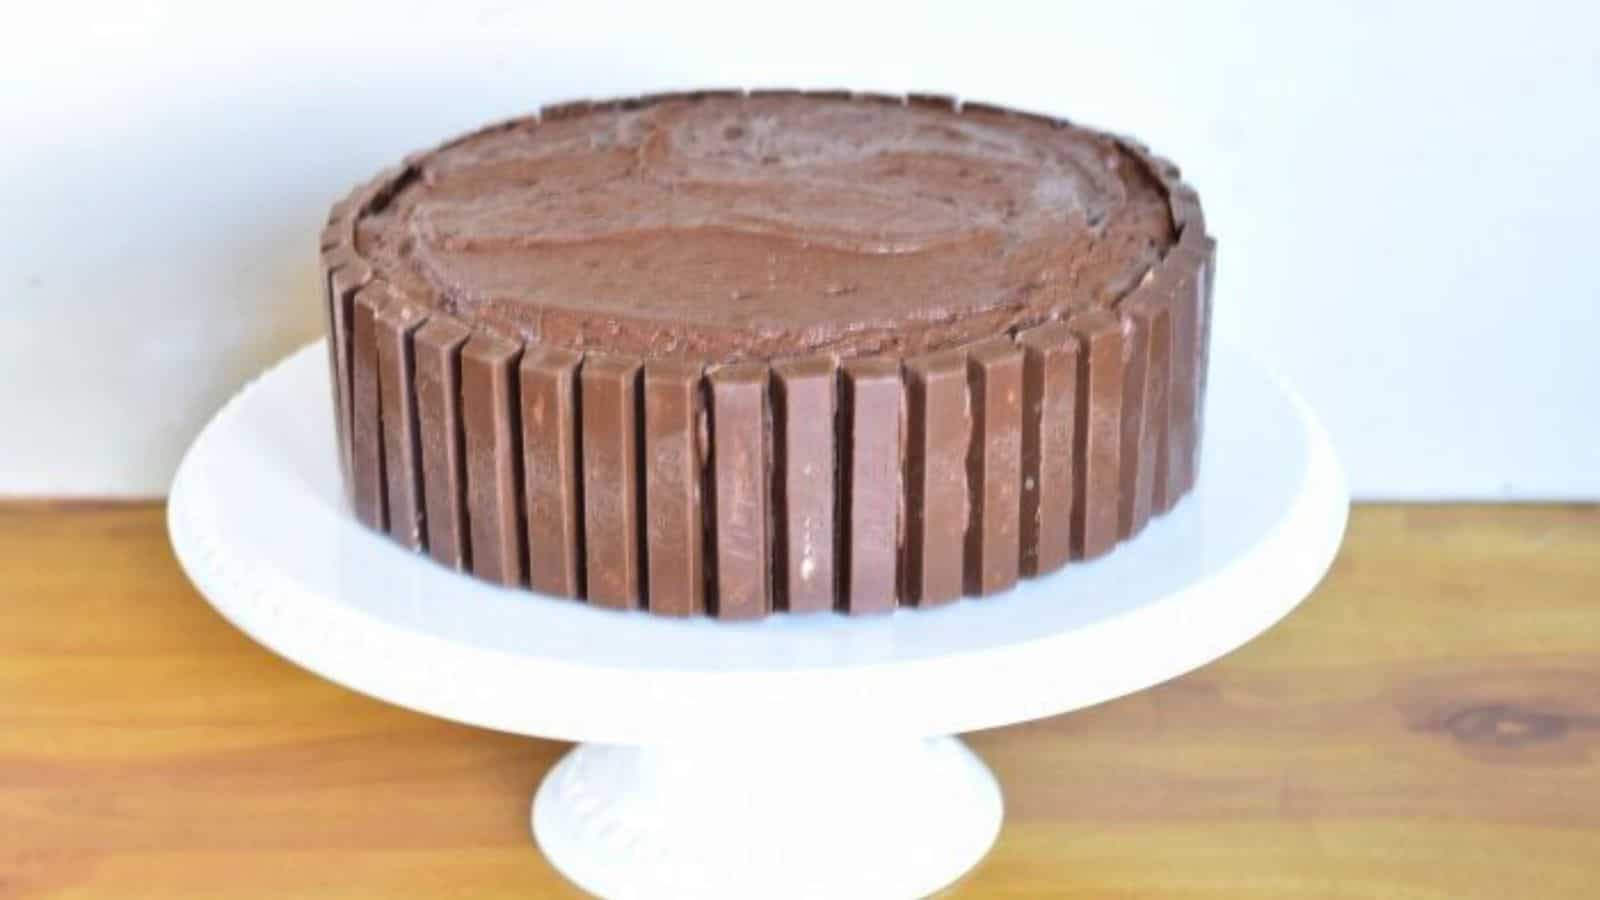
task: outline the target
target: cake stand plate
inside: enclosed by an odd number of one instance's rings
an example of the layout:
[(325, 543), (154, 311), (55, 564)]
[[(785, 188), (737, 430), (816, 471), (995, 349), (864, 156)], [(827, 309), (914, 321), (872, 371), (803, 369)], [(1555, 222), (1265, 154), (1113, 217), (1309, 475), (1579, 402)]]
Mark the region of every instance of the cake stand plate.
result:
[(996, 782), (981, 761), (950, 735), (1058, 714), (1143, 689), (1218, 658), (1267, 629), (1309, 593), (1329, 566), (1342, 536), (1348, 504), (1342, 473), (1323, 428), (1291, 389), (1236, 353), (1214, 354), (1202, 473), (1192, 495), (1109, 556), (1022, 584), (1005, 595), (862, 620), (826, 613), (742, 623), (664, 619), (497, 588), (439, 566), (359, 527), (343, 503), (334, 439), (325, 349), (319, 342), (289, 357), (231, 399), (193, 443), (173, 483), (168, 515), (173, 546), (188, 575), (222, 615), (263, 645), (315, 673), (366, 694), (433, 715), (504, 731), (582, 742), (547, 775), (533, 804), (533, 833), (552, 863), (580, 887), (609, 898), (911, 898), (950, 884), (984, 855), (999, 830), (1002, 802)]

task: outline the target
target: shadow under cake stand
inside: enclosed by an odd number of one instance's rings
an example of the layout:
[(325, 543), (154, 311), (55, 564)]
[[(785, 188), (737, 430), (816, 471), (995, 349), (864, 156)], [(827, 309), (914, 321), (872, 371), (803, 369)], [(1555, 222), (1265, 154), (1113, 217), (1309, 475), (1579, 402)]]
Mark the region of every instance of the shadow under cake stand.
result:
[(952, 735), (1060, 714), (1144, 689), (1214, 660), (1263, 632), (1304, 598), (1326, 572), (1342, 536), (1349, 505), (1343, 475), (1324, 430), (1292, 390), (1237, 353), (1214, 353), (1203, 463), (1194, 493), (1110, 556), (1019, 585), (1005, 595), (860, 620), (828, 613), (744, 623), (665, 619), (497, 588), (446, 569), (362, 528), (345, 507), (336, 460), (325, 349), (319, 342), (287, 358), (235, 396), (195, 439), (173, 483), (168, 514), (172, 545), (189, 576), (221, 614), (271, 651), (344, 686), (420, 712), (503, 731), (580, 742), (545, 778), (533, 803), (533, 834), (553, 865), (579, 886), (608, 898), (913, 898), (937, 891), (974, 866), (993, 843), (1003, 818), (1000, 789), (984, 763)]

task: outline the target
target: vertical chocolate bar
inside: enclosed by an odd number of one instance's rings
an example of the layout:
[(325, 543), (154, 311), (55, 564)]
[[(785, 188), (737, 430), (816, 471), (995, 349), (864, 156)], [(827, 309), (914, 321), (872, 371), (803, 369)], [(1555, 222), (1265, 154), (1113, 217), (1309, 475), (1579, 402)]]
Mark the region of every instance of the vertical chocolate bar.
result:
[(832, 357), (822, 356), (777, 362), (773, 367), (774, 437), (774, 600), (778, 608), (793, 612), (827, 611), (834, 607), (836, 579), (835, 534), (837, 471), (836, 466), (837, 363)]
[(551, 122), (582, 115), (589, 112), (595, 106), (594, 101), (588, 100), (575, 100), (551, 104), (541, 107), (538, 112), (539, 121)]
[(414, 334), (414, 375), (422, 465), (426, 536), (429, 554), (440, 563), (462, 570), (468, 566), (470, 551), (466, 508), (463, 435), (459, 404), (460, 388), (460, 352), (471, 332), (453, 319), (437, 315), (426, 323)]
[(921, 107), (935, 110), (956, 112), (960, 110), (961, 104), (954, 96), (920, 92), (911, 92), (906, 95), (905, 101), (908, 106)]
[(348, 498), (350, 482), (348, 437), (344, 429), (345, 413), (344, 379), (341, 368), (340, 343), (338, 338), (339, 316), (336, 305), (332, 278), (338, 263), (325, 249), (320, 258), (320, 270), (325, 316), (326, 345), (329, 364), (329, 381), (338, 464), (340, 468), (341, 482)]
[(850, 98), (857, 102), (865, 102), (893, 106), (904, 106), (908, 103), (904, 94), (896, 94), (868, 91), (853, 91)]
[(908, 603), (925, 606), (952, 601), (961, 597), (964, 581), (964, 551), (969, 512), (967, 455), (972, 434), (966, 357), (958, 350), (949, 350), (916, 357), (905, 363), (907, 409), (904, 566), (905, 599)]
[(1078, 347), (1067, 325), (1054, 321), (1022, 332), (1017, 338), (1024, 352), (1021, 524), (1021, 573), (1031, 576), (1053, 571), (1068, 563), (1072, 550), (1072, 510), (1074, 479)]
[(711, 484), (713, 493), (714, 537), (714, 614), (720, 619), (760, 618), (770, 612), (768, 489), (770, 484), (767, 421), (768, 368), (762, 364), (738, 364), (714, 369), (708, 376), (711, 398)]
[(520, 406), (518, 402), (517, 364), (523, 348), (517, 342), (481, 332), (468, 339), (461, 352), (461, 402), (467, 482), (467, 506), (473, 574), (503, 585), (519, 585), (523, 580), (523, 524), (521, 513)]
[[(1152, 517), (1161, 511), (1156, 502), (1156, 486), (1168, 480), (1166, 470), (1170, 463), (1170, 415), (1173, 359), (1174, 353), (1172, 311), (1176, 298), (1168, 294), (1154, 299), (1149, 310), (1150, 355), (1144, 433), (1154, 436), (1150, 458), (1141, 448), (1140, 465), (1140, 486), (1148, 495), (1141, 494), (1140, 501)], [(1143, 314), (1141, 304), (1135, 307), (1135, 314)]]
[(1137, 493), (1138, 460), (1144, 416), (1145, 380), (1148, 367), (1148, 334), (1144, 320), (1123, 314), (1122, 406), (1119, 418), (1119, 485), (1117, 495), (1117, 534), (1119, 541), (1132, 535), (1135, 524), (1142, 529), (1144, 522), (1133, 522), (1134, 504)]
[(1079, 359), (1073, 513), (1074, 551), (1077, 558), (1093, 558), (1108, 552), (1117, 542), (1120, 477), (1120, 452), (1124, 337), (1121, 320), (1106, 310), (1092, 310), (1074, 316), (1066, 323), (1081, 343)]
[(581, 353), (565, 349), (532, 344), (525, 348), (520, 367), (520, 389), (529, 585), (533, 590), (558, 596), (578, 597), (583, 595), (583, 537), (577, 381)]
[(641, 487), (639, 475), (640, 447), (638, 437), (640, 363), (636, 359), (594, 353), (585, 357), (580, 372), (581, 439), (585, 541), (585, 578), (588, 602), (615, 608), (636, 608), (642, 599), (641, 556), (643, 544), (640, 526)]
[(329, 282), (331, 322), (330, 341), (335, 373), (337, 432), (342, 453), (341, 462), (344, 471), (347, 499), (353, 500), (351, 479), (353, 404), (352, 396), (353, 376), (352, 336), (353, 302), (355, 292), (371, 280), (372, 272), (366, 262), (355, 256), (349, 248), (341, 247), (330, 253), (327, 258), (331, 271)]
[(999, 337), (967, 347), (967, 369), (972, 408), (972, 437), (968, 457), (968, 485), (971, 509), (966, 541), (965, 588), (971, 594), (991, 594), (1011, 588), (1017, 581), (1020, 563), (1020, 503), (1022, 443), (1023, 351), (1010, 337)]
[(1206, 236), (1202, 244), (1203, 257), (1197, 276), (1198, 303), (1201, 311), (1195, 353), (1197, 360), (1198, 375), (1196, 387), (1194, 437), (1188, 469), (1190, 476), (1187, 488), (1192, 489), (1198, 472), (1203, 441), (1204, 423), (1204, 405), (1209, 367), (1213, 297), (1217, 243), (1213, 238)]
[(899, 361), (878, 357), (849, 359), (843, 367), (841, 546), (839, 552), (841, 571), (841, 601), (845, 610), (853, 614), (890, 612), (897, 606), (899, 590), (897, 564), (899, 554), (902, 454), (903, 391)]
[(1124, 397), (1121, 448), (1124, 490), (1119, 509), (1119, 533), (1125, 539), (1141, 532), (1154, 511), (1155, 485), (1169, 459), (1167, 426), (1172, 335), (1170, 309), (1174, 284), (1159, 280), (1149, 286), (1152, 290), (1134, 295), (1122, 307), (1124, 318), (1128, 320), (1125, 331), (1133, 342), (1124, 369)]
[(382, 531), (387, 529), (382, 418), (375, 319), (378, 312), (389, 300), (387, 292), (378, 284), (370, 284), (355, 293), (351, 323), (353, 372), (352, 388), (351, 473), (353, 507), (358, 520), (372, 529)]
[(423, 523), (425, 511), (422, 483), (422, 468), (415, 394), (413, 387), (414, 358), (413, 335), (428, 317), (422, 308), (406, 302), (390, 302), (375, 318), (388, 520), (390, 535), (409, 549), (418, 550), (424, 545)]
[(1169, 368), (1167, 443), (1167, 463), (1156, 485), (1152, 505), (1157, 512), (1166, 512), (1191, 486), (1193, 481), (1203, 360), (1200, 339), (1201, 320), (1204, 314), (1201, 288), (1197, 280), (1186, 272), (1194, 263), (1188, 255), (1174, 254), (1165, 263), (1174, 272), (1170, 277), (1171, 362)]
[(646, 492), (645, 526), (649, 609), (655, 613), (674, 616), (691, 616), (705, 611), (704, 521), (701, 492), (702, 463), (698, 438), (703, 411), (702, 366), (696, 362), (657, 359), (644, 365), (644, 488)]

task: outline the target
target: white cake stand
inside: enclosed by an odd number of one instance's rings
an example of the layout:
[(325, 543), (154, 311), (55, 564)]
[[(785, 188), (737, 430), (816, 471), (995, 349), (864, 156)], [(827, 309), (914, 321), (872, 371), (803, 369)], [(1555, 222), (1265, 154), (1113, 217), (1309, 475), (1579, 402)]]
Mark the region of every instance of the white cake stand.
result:
[(169, 529), (180, 563), (217, 610), (260, 643), (326, 678), (381, 699), (441, 717), (505, 731), (582, 742), (548, 774), (533, 803), (533, 831), (552, 864), (585, 889), (609, 898), (909, 898), (928, 894), (955, 880), (985, 854), (1001, 825), (1001, 793), (986, 766), (951, 735), (1068, 712), (1142, 689), (1214, 660), (1264, 631), (1307, 595), (1329, 566), (1342, 535), (1348, 506), (1344, 479), (1323, 429), (1291, 390), (1236, 354), (1218, 352), (1212, 371), (1204, 464), (1195, 494), (1115, 553), (988, 599), (860, 621), (826, 613), (743, 624), (664, 620), (492, 587), (446, 570), (359, 527), (342, 503), (331, 422), (325, 350), (319, 343), (293, 355), (239, 393), (209, 424), (186, 455), (170, 494)]

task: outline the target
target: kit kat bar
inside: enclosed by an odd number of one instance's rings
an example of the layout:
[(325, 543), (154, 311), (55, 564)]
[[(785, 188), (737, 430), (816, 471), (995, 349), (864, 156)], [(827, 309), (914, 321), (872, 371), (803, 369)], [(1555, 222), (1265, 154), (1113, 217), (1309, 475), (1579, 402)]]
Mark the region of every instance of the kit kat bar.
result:
[(643, 377), (644, 405), (644, 477), (646, 496), (645, 522), (648, 602), (651, 612), (672, 616), (690, 616), (705, 612), (704, 520), (701, 491), (702, 464), (699, 435), (703, 415), (702, 366), (697, 361), (657, 360), (645, 364)]
[(888, 613), (897, 606), (899, 593), (897, 563), (899, 553), (902, 453), (903, 390), (899, 360), (869, 357), (848, 360), (843, 367), (843, 413), (841, 417), (842, 519), (840, 558), (841, 568), (840, 604), (850, 614)]
[(577, 381), (582, 354), (567, 349), (530, 344), (524, 350), (519, 369), (529, 586), (534, 590), (551, 595), (576, 598), (583, 595), (583, 537)]
[(411, 304), (391, 301), (375, 318), (388, 520), (389, 532), (394, 539), (413, 550), (423, 548), (425, 508), (422, 485), (422, 468), (415, 394), (413, 387), (414, 359), (413, 336), (428, 316), (424, 310)]
[(638, 433), (640, 364), (636, 359), (604, 354), (586, 355), (580, 370), (580, 397), (585, 546), (585, 580), (588, 602), (601, 606), (629, 609), (639, 607), (642, 597), (642, 560), (643, 542), (640, 527), (641, 485), (639, 469), (640, 446)]
[(332, 281), (333, 274), (338, 264), (336, 256), (324, 250), (320, 258), (320, 280), (323, 296), (325, 319), (324, 323), (329, 370), (329, 381), (337, 455), (343, 487), (348, 498), (349, 482), (347, 435), (344, 430), (345, 414), (345, 401), (341, 368), (337, 326), (338, 318)]
[(520, 406), (518, 400), (517, 366), (522, 350), (519, 342), (480, 332), (469, 339), (461, 351), (461, 414), (463, 423), (472, 572), (482, 579), (509, 586), (520, 585), (524, 579), (523, 526), (521, 511)]
[(1146, 320), (1125, 313), (1121, 316), (1123, 333), (1122, 391), (1121, 410), (1118, 417), (1120, 432), (1118, 443), (1119, 449), (1117, 503), (1117, 536), (1119, 540), (1128, 538), (1148, 521), (1148, 508), (1142, 520), (1134, 520), (1138, 489), (1139, 459), (1144, 419), (1149, 336)]
[(337, 432), (347, 498), (353, 501), (352, 462), (353, 385), (352, 328), (354, 294), (372, 278), (371, 268), (347, 248), (341, 247), (326, 256), (331, 268), (329, 279), (330, 322), (329, 339), (336, 397)]
[(1151, 285), (1154, 291), (1134, 295), (1123, 307), (1123, 316), (1133, 324), (1124, 329), (1134, 343), (1125, 366), (1122, 450), (1123, 497), (1119, 511), (1119, 531), (1123, 539), (1140, 533), (1155, 511), (1155, 485), (1169, 463), (1168, 416), (1172, 332), (1170, 309), (1174, 285), (1160, 281)]
[(418, 431), (421, 454), (427, 550), (436, 561), (459, 570), (468, 567), (470, 554), (462, 422), (459, 405), (461, 365), (461, 349), (471, 335), (467, 327), (447, 316), (436, 315), (418, 329), (413, 338)]
[(1195, 427), (1189, 467), (1190, 478), (1186, 490), (1191, 489), (1198, 474), (1203, 441), (1205, 405), (1210, 352), (1214, 281), (1216, 266), (1216, 241), (1207, 236), (1201, 246), (1202, 258), (1197, 276), (1200, 317), (1195, 351), (1198, 373), (1195, 395)]
[(1164, 264), (1181, 269), (1168, 277), (1172, 292), (1169, 307), (1171, 346), (1169, 371), (1167, 425), (1167, 458), (1154, 487), (1152, 506), (1156, 512), (1166, 512), (1192, 485), (1199, 424), (1202, 356), (1199, 344), (1203, 301), (1201, 287), (1198, 280), (1182, 270), (1197, 264), (1189, 255), (1177, 254), (1169, 258)]
[(906, 603), (927, 606), (953, 601), (962, 595), (964, 580), (964, 548), (969, 509), (967, 456), (972, 432), (965, 356), (957, 350), (945, 350), (907, 360), (905, 367), (907, 418), (905, 464), (905, 501), (904, 584)]
[(981, 342), (967, 349), (967, 375), (972, 408), (972, 437), (968, 457), (968, 483), (971, 511), (966, 540), (965, 589), (970, 594), (985, 595), (1003, 591), (1016, 584), (1020, 562), (1020, 504), (1022, 441), (1023, 350), (1007, 336)]
[(713, 613), (720, 619), (758, 619), (771, 611), (768, 527), (768, 488), (770, 484), (767, 423), (768, 368), (760, 364), (739, 364), (717, 368), (708, 375), (711, 399), (710, 430), (714, 528), (714, 584)]
[(797, 613), (831, 610), (835, 599), (836, 414), (838, 386), (837, 362), (830, 356), (819, 356), (778, 362), (773, 367), (774, 477), (774, 602), (778, 608)]
[(1075, 456), (1075, 488), (1073, 498), (1074, 555), (1079, 558), (1093, 558), (1108, 552), (1117, 542), (1120, 477), (1120, 452), (1124, 342), (1122, 323), (1114, 314), (1101, 309), (1075, 315), (1066, 323), (1080, 342)]
[(352, 349), (353, 371), (352, 384), (351, 477), (353, 506), (357, 519), (371, 529), (382, 531), (387, 529), (383, 434), (376, 326), (375, 320), (379, 310), (388, 302), (388, 293), (379, 284), (369, 284), (355, 294), (352, 306)]
[(1071, 557), (1073, 504), (1078, 347), (1066, 324), (1054, 322), (1028, 329), (1017, 336), (1023, 351), (1022, 477), (1021, 510), (1021, 573), (1030, 576), (1051, 572), (1065, 565)]
[(932, 110), (954, 112), (960, 110), (960, 103), (954, 96), (938, 94), (917, 92), (912, 92), (905, 95), (905, 101), (908, 106), (927, 108)]
[(544, 122), (552, 122), (575, 117), (588, 113), (596, 106), (593, 100), (581, 99), (546, 105), (538, 110), (538, 118)]

